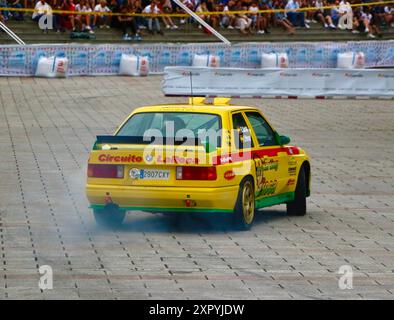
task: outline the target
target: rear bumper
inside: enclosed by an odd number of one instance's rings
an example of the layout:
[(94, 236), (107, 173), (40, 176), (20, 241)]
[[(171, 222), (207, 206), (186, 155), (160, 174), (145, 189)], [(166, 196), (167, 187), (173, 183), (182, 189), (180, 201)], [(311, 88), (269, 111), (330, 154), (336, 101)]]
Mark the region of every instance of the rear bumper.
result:
[[(102, 208), (105, 204), (105, 197), (108, 192), (113, 202), (117, 204), (121, 209), (128, 210), (156, 211), (161, 212), (169, 211), (190, 212), (233, 212), (238, 194), (239, 186), (235, 186), (215, 188), (196, 188), (174, 187), (150, 187), (99, 185), (94, 185), (88, 184), (86, 187), (86, 194), (92, 208)], [(192, 204), (189, 208), (186, 204), (186, 200), (190, 200)]]

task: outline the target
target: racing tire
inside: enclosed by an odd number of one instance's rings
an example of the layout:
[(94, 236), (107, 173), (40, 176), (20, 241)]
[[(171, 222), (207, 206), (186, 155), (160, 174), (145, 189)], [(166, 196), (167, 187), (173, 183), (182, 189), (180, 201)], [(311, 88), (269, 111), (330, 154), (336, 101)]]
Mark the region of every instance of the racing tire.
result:
[(115, 204), (110, 204), (106, 205), (103, 209), (94, 209), (93, 211), (95, 220), (98, 225), (104, 227), (113, 227), (113, 228), (121, 226), (124, 220), (126, 213), (126, 211), (122, 210), (120, 210), (118, 206)]
[(254, 221), (255, 207), (255, 199), (253, 178), (247, 177), (241, 182), (238, 194), (237, 200), (234, 211), (234, 226), (239, 230), (249, 230), (252, 226)]
[(305, 171), (304, 167), (301, 167), (298, 177), (295, 192), (294, 200), (286, 204), (287, 208), (287, 214), (293, 216), (304, 216), (306, 213), (306, 180)]

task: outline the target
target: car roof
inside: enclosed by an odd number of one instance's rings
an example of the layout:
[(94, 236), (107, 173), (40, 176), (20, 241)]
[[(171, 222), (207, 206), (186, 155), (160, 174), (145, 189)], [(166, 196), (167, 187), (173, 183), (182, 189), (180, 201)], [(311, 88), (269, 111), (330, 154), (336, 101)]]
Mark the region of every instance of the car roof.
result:
[(221, 114), (236, 111), (249, 110), (253, 109), (258, 110), (256, 107), (250, 106), (226, 105), (201, 104), (186, 104), (166, 104), (146, 106), (135, 109), (133, 113), (142, 112), (160, 112), (158, 111), (167, 112), (183, 112), (204, 113), (208, 113)]

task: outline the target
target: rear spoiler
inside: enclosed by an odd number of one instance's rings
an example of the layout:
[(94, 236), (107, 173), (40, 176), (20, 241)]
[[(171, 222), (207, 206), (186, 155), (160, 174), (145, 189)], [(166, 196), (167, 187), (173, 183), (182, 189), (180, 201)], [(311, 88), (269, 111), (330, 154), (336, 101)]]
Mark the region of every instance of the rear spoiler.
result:
[[(123, 136), (103, 135), (99, 135), (96, 137), (96, 141), (93, 147), (94, 150), (96, 150), (98, 144), (139, 144), (143, 145), (154, 144), (158, 144), (159, 141), (156, 141), (155, 137), (131, 136)], [(176, 145), (205, 146), (198, 138), (191, 139), (193, 138), (185, 138), (181, 140), (170, 138), (163, 137), (163, 145)]]

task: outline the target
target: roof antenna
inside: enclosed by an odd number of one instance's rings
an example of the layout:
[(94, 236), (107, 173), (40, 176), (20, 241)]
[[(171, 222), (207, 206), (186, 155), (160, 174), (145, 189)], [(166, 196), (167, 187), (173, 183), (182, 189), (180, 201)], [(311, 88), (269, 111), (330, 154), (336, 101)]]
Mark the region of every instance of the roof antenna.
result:
[(192, 106), (194, 106), (194, 102), (193, 89), (192, 75), (192, 71), (190, 71), (190, 89)]

